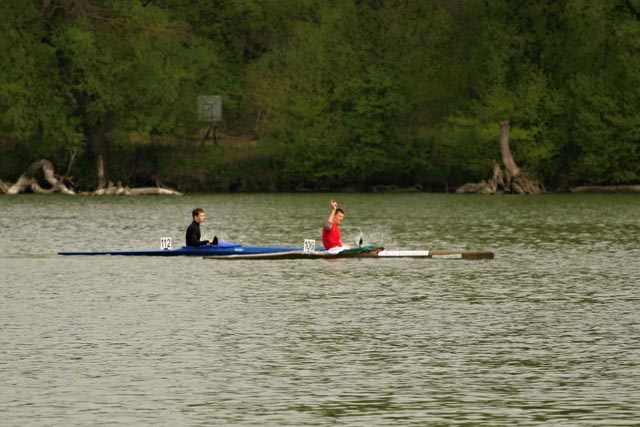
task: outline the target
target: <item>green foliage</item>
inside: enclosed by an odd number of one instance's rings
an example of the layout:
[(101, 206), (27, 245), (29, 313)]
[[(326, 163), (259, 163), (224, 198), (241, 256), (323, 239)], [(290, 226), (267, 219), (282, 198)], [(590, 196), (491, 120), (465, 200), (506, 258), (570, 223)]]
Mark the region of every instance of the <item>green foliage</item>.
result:
[[(73, 156), (76, 182), (92, 187), (92, 164), (98, 154), (107, 159), (108, 179), (142, 183), (158, 181), (196, 190), (369, 188), (378, 184), (444, 189), (489, 177), (493, 161), (500, 160), (498, 122), (510, 120), (510, 144), (518, 166), (541, 177), (551, 188), (586, 183), (640, 183), (640, 121), (636, 106), (640, 104), (640, 7), (637, 1), (596, 2), (589, 0), (547, 2), (455, 0), (416, 2), (396, 0), (370, 0), (350, 2), (335, 0), (221, 0), (213, 2), (188, 2), (180, 0), (90, 0), (44, 2), (4, 0), (0, 12), (0, 143), (2, 178), (13, 178), (32, 161), (45, 156), (63, 170)], [(257, 133), (259, 144), (199, 147), (206, 124), (196, 122), (197, 95), (222, 95), (224, 133)]]
[(638, 9), (633, 9), (633, 2), (628, 2), (623, 5), (583, 1), (568, 3), (561, 16), (564, 36), (571, 48), (563, 52), (556, 52), (557, 57), (550, 56), (559, 71), (548, 76), (558, 94), (559, 108), (549, 110), (548, 119), (553, 125), (549, 130), (548, 137), (553, 140), (556, 151), (555, 163), (560, 167), (558, 174), (563, 182), (575, 182), (591, 184), (630, 183), (640, 181), (640, 141), (638, 133), (638, 121), (634, 106), (640, 101), (640, 86), (637, 71), (639, 65), (640, 29), (637, 24)]
[(41, 23), (39, 13), (32, 3), (12, 0), (4, 2), (0, 16), (0, 49), (3, 53), (0, 59), (0, 135), (4, 143), (18, 143), (32, 154), (21, 167), (26, 167), (30, 162), (40, 157), (47, 157), (57, 163), (62, 163), (67, 160), (71, 152), (81, 150), (81, 137), (76, 129), (78, 122), (73, 118), (66, 99), (62, 81), (56, 71), (57, 64), (54, 47), (40, 41), (45, 35), (45, 29)]

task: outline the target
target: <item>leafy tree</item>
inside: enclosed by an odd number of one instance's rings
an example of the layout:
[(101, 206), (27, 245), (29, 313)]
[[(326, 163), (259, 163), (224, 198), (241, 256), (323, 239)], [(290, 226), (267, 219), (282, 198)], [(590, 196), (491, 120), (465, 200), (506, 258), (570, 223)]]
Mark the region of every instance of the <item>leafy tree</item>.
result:
[(37, 8), (33, 2), (25, 2), (17, 0), (2, 1), (2, 11), (0, 15), (0, 49), (4, 52), (0, 59), (0, 135), (3, 144), (10, 144), (19, 148), (25, 153), (18, 165), (12, 165), (23, 169), (33, 160), (40, 157), (47, 157), (60, 164), (65, 164), (73, 152), (82, 152), (82, 137), (78, 130), (79, 122), (73, 115), (64, 91), (64, 83), (57, 69), (58, 65), (55, 47), (41, 40), (47, 40), (47, 30), (43, 23), (42, 11)]
[(639, 16), (632, 2), (617, 2), (603, 3), (579, 1), (567, 3), (561, 16), (562, 37), (566, 44), (566, 49), (551, 57), (556, 71), (552, 76), (554, 85), (561, 94), (561, 107), (551, 119), (556, 125), (551, 135), (556, 137), (554, 143), (557, 148), (558, 178), (563, 183), (622, 183), (637, 182), (640, 178), (640, 141), (638, 137), (638, 117), (635, 107), (640, 100), (640, 81), (637, 71), (639, 65), (640, 29), (637, 24)]
[[(31, 1), (6, 0), (0, 3), (0, 47), (5, 53), (0, 60), (0, 167), (15, 174), (20, 165), (44, 156), (63, 166), (74, 158), (81, 185), (94, 186), (92, 164), (98, 156), (106, 160), (111, 179), (137, 180), (144, 176), (173, 176), (200, 189), (210, 182), (231, 188), (329, 188), (349, 186), (364, 189), (377, 184), (422, 185), (429, 189), (444, 189), (489, 176), (493, 160), (499, 159), (498, 122), (507, 118), (511, 124), (511, 146), (518, 164), (558, 188), (581, 183), (631, 183), (640, 181), (639, 100), (640, 3), (636, 0), (595, 1), (453, 0), (412, 1), (396, 0), (218, 0), (212, 3), (177, 0), (63, 0)], [(206, 94), (222, 94), (224, 106), (223, 126), (227, 132), (255, 133), (261, 137), (257, 147), (234, 151), (225, 147), (200, 147), (202, 123), (196, 123), (196, 96)], [(264, 176), (273, 182), (263, 185)]]

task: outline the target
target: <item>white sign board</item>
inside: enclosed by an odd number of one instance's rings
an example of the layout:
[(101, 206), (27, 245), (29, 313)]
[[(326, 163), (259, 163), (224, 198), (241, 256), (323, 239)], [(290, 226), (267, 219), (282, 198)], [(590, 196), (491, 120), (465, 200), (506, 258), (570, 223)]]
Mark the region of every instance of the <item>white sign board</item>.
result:
[(198, 115), (199, 121), (203, 122), (212, 123), (218, 123), (221, 121), (222, 111), (221, 97), (216, 95), (217, 96), (202, 95), (204, 96), (198, 96)]

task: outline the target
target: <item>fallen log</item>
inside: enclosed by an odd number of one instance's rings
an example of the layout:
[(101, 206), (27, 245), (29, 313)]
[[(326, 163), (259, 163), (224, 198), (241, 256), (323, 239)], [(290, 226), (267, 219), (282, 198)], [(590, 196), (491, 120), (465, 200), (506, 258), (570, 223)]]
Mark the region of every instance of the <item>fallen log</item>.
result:
[(569, 189), (573, 193), (640, 193), (640, 185), (607, 185), (605, 186), (580, 186)]
[[(7, 195), (15, 195), (29, 188), (35, 193), (47, 193), (60, 192), (64, 194), (74, 195), (76, 193), (71, 190), (60, 180), (55, 175), (55, 170), (52, 163), (44, 158), (31, 164), (23, 174), (19, 177), (18, 181), (5, 191)], [(42, 188), (39, 183), (37, 173), (42, 170), (44, 178), (51, 187), (48, 189)]]
[[(99, 188), (95, 191), (91, 192), (83, 192), (77, 193), (70, 189), (64, 184), (63, 180), (56, 177), (53, 164), (48, 159), (41, 159), (31, 164), (27, 169), (19, 178), (17, 182), (13, 184), (0, 180), (0, 191), (10, 195), (16, 195), (29, 189), (35, 193), (44, 194), (48, 194), (56, 192), (69, 195), (125, 195), (129, 196), (144, 195), (184, 195), (180, 191), (158, 186), (154, 187), (131, 188), (122, 186), (120, 182), (116, 187), (111, 182), (108, 187)], [(49, 188), (44, 188), (40, 185), (39, 176), (40, 170), (44, 179), (50, 186)]]
[(0, 179), (0, 192), (5, 193), (6, 193), (11, 186), (11, 184), (5, 182)]
[(493, 175), (491, 179), (477, 183), (468, 183), (456, 189), (456, 193), (471, 193), (488, 195), (497, 193), (499, 186), (504, 187), (504, 175), (498, 163), (494, 161), (493, 166)]
[(148, 195), (184, 195), (180, 192), (169, 188), (159, 187), (148, 187), (130, 188), (122, 185), (120, 182), (114, 186), (110, 181), (108, 186), (92, 192), (83, 192), (82, 195), (93, 195), (97, 196), (110, 195), (123, 195), (127, 196)]

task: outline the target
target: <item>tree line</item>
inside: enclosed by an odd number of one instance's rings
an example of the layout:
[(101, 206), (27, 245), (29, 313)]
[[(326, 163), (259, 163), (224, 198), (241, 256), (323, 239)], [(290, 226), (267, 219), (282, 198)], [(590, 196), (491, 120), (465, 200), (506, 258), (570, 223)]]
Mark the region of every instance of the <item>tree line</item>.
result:
[[(0, 6), (0, 179), (15, 180), (35, 159), (48, 158), (70, 187), (94, 189), (116, 180), (131, 185), (165, 184), (183, 191), (267, 191), (353, 189), (364, 190), (381, 186), (415, 187), (442, 192), (490, 176), (494, 161), (500, 159), (500, 121), (509, 120), (511, 149), (519, 165), (554, 190), (579, 185), (640, 183), (640, 0), (591, 1), (452, 0), (3, 0)], [(201, 95), (221, 95), (224, 104), (217, 145), (205, 136), (209, 125), (198, 121), (197, 99)]]

